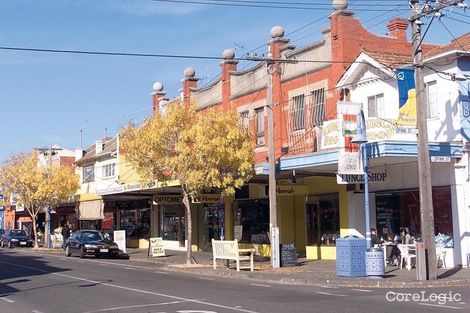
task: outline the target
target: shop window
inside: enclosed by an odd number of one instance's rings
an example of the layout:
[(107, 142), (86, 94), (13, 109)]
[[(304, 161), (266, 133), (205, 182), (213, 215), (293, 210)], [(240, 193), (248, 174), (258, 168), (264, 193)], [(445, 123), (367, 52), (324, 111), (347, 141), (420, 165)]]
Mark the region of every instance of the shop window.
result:
[(267, 199), (259, 199), (255, 200), (237, 201), (234, 204), (233, 215), (234, 213), (234, 225), (236, 230), (235, 233), (239, 242), (246, 243), (255, 243), (262, 244), (269, 243), (269, 239), (268, 235), (269, 231), (269, 205)]
[(336, 239), (340, 237), (339, 229), (339, 198), (337, 194), (333, 195), (314, 197), (309, 198), (306, 207), (307, 215), (306, 213), (307, 222), (307, 244), (312, 245), (335, 245)]
[(121, 210), (121, 229), (126, 230), (126, 237), (133, 239), (148, 238), (150, 233), (150, 208), (143, 208), (144, 209)]

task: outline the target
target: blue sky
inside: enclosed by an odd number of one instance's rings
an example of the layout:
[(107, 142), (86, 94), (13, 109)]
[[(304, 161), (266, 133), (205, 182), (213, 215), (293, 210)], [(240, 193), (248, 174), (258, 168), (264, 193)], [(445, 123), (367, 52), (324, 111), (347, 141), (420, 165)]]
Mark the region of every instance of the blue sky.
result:
[[(278, 25), (283, 26), (292, 43), (300, 47), (321, 38), (321, 31), (328, 26), (328, 10), (278, 9), (172, 3), (148, 0), (1, 0), (0, 5), (0, 47), (13, 47), (137, 53), (213, 56), (219, 57), (224, 49), (237, 47), (236, 56), (242, 56), (252, 49), (264, 46), (255, 53), (263, 54), (271, 27)], [(28, 151), (32, 148), (57, 144), (72, 150), (80, 147), (80, 128), (84, 148), (105, 135), (106, 128), (108, 135), (115, 135), (120, 127), (131, 121), (138, 122), (151, 113), (151, 97), (152, 85), (156, 80), (163, 83), (168, 96), (178, 96), (184, 69), (189, 66), (194, 67), (202, 85), (215, 77), (219, 72), (219, 60), (148, 58), (42, 53), (0, 50), (0, 106), (1, 110), (0, 161), (7, 159), (14, 153)], [(397, 15), (408, 18), (410, 12), (393, 10), (395, 5), (401, 10), (406, 10), (406, 1), (389, 0), (385, 1), (351, 0), (350, 7), (370, 30), (378, 34), (385, 34), (387, 20)], [(426, 41), (441, 43), (450, 41), (453, 37), (437, 22), (432, 25)], [(469, 30), (468, 24), (445, 17), (442, 21), (451, 31), (453, 36), (459, 36)], [(469, 23), (469, 12), (458, 11), (459, 15), (452, 13), (447, 16)], [(329, 0), (316, 0), (309, 3), (328, 4)], [(391, 10), (377, 12), (373, 9)], [(321, 8), (332, 8), (328, 5)]]

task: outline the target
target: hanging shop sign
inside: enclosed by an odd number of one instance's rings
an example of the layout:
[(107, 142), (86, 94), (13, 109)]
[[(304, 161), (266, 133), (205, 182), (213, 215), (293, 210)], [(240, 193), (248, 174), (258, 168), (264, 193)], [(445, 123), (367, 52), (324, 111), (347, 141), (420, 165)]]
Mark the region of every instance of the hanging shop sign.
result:
[(96, 194), (101, 196), (104, 195), (117, 194), (125, 192), (142, 190), (152, 188), (156, 186), (156, 180), (152, 180), (154, 181), (150, 181), (147, 183), (142, 183), (136, 182), (127, 184), (123, 184), (106, 188), (100, 189), (97, 190)]
[[(337, 179), (337, 184), (360, 184), (364, 183), (364, 175), (339, 174), (336, 175)], [(368, 180), (369, 182), (378, 183), (382, 183), (387, 181), (387, 173), (383, 172), (371, 172), (369, 173), (368, 174)]]
[(321, 142), (321, 150), (331, 149), (338, 148), (339, 135), (338, 126), (338, 121), (336, 120), (331, 120), (329, 121), (324, 121), (322, 129)]
[(221, 199), (221, 198), (220, 194), (202, 194), (194, 198), (192, 202), (195, 203), (219, 203)]
[(150, 238), (150, 243), (149, 247), (150, 251), (149, 252), (149, 256), (151, 253), (152, 257), (162, 257), (166, 256), (165, 253), (164, 245), (162, 237), (157, 237), (155, 238)]

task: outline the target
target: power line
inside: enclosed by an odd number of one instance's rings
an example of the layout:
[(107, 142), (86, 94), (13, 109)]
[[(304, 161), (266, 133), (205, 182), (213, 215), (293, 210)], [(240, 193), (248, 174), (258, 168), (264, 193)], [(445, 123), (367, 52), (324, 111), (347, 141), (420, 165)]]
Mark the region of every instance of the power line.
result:
[[(256, 5), (254, 1), (237, 1), (223, 2), (219, 0), (219, 2), (200, 1), (178, 0), (151, 0), (155, 2), (178, 3), (184, 4), (207, 5), (219, 6), (240, 7), (265, 8), (272, 9), (281, 9), (304, 10), (317, 10), (332, 11), (331, 4), (328, 4), (328, 7), (325, 7), (325, 4), (313, 4), (307, 7), (307, 3), (302, 4), (305, 6), (295, 6), (290, 3), (286, 3), (286, 5), (280, 5), (258, 4), (261, 3), (268, 3), (258, 1)], [(373, 12), (385, 11), (388, 9), (368, 9), (368, 11)]]

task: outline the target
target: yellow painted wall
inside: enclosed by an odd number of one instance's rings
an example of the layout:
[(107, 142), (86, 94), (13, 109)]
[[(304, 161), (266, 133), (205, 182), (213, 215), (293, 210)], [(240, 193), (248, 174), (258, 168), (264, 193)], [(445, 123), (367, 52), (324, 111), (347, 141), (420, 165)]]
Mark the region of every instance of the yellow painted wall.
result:
[(335, 260), (336, 258), (336, 247), (332, 246), (307, 246), (306, 249), (306, 258), (308, 259), (312, 259), (317, 260), (315, 259)]
[(103, 198), (95, 193), (84, 193), (79, 195), (79, 202), (89, 201), (96, 200), (100, 200)]

